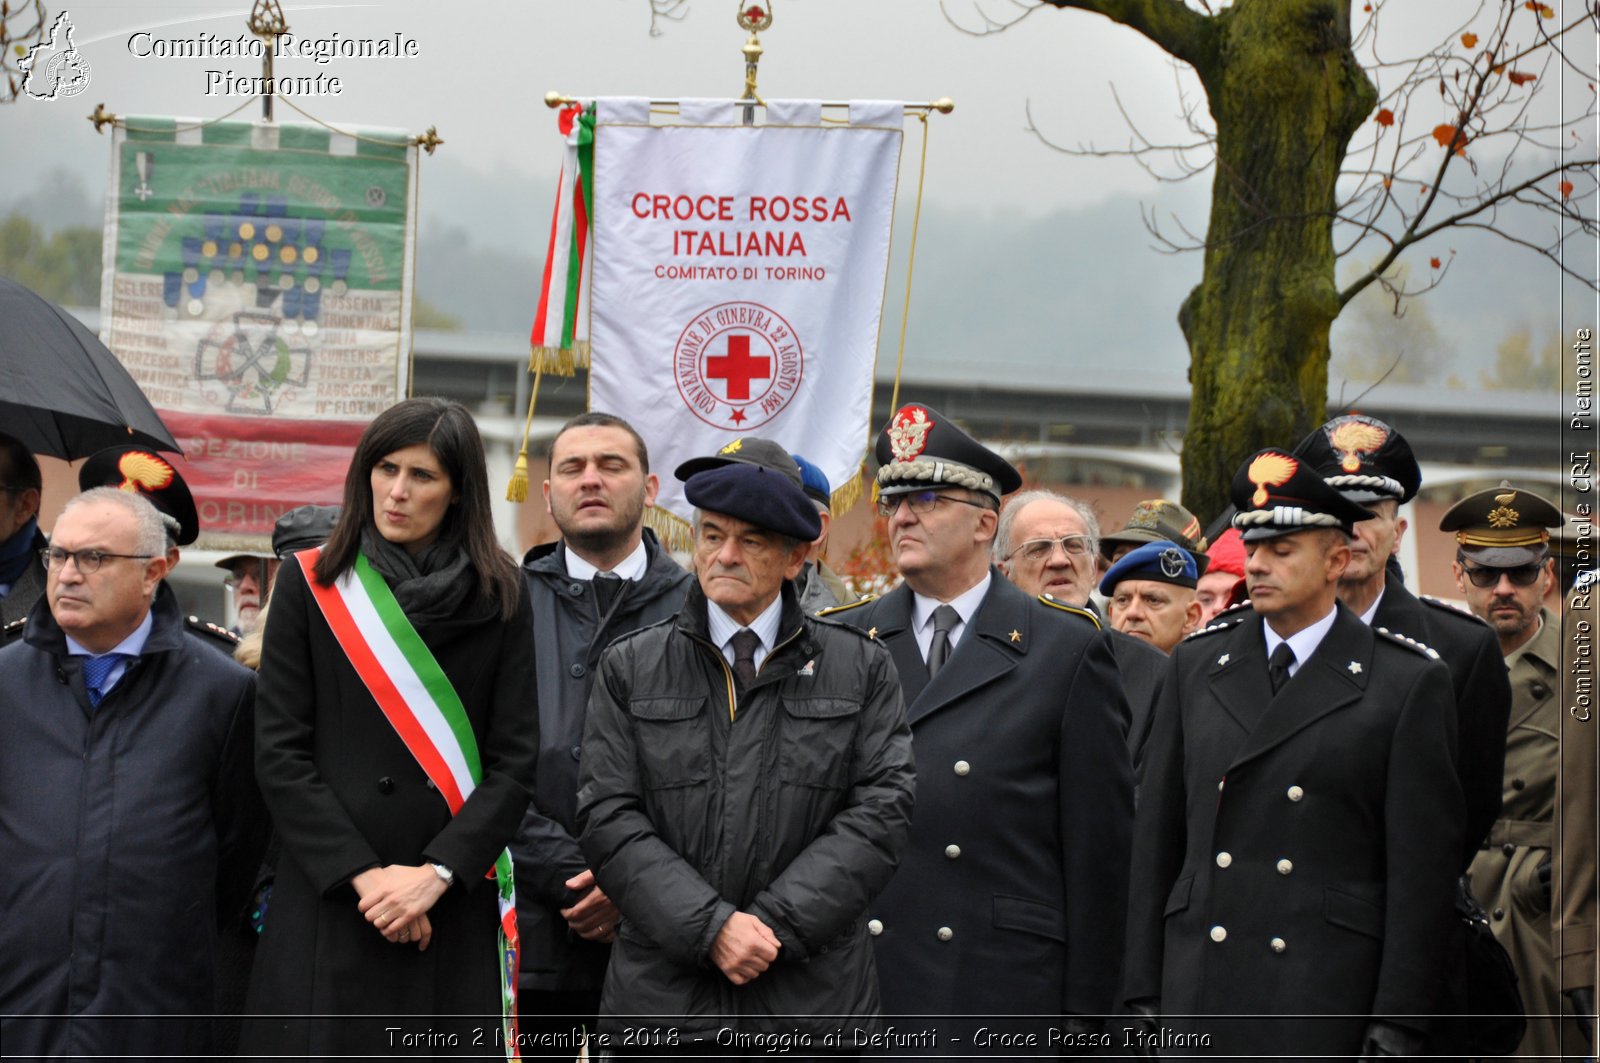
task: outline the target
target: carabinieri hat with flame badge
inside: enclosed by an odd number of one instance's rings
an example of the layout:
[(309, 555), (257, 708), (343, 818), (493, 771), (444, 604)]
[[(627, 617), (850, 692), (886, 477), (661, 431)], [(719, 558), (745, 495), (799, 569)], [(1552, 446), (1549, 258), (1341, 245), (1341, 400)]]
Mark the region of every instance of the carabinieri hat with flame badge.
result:
[(161, 514), (171, 542), (179, 546), (187, 546), (196, 540), (201, 529), (193, 496), (183, 478), (167, 459), (144, 447), (133, 445), (120, 445), (103, 449), (90, 456), (78, 470), (79, 490), (108, 487), (143, 495)]
[(1392, 499), (1403, 505), (1414, 497), (1421, 483), (1421, 472), (1411, 447), (1402, 435), (1386, 423), (1366, 415), (1346, 414), (1332, 419), (1306, 436), (1295, 448), (1294, 455), (1309, 465), (1350, 501), (1360, 503)]
[(1355, 522), (1372, 518), (1374, 514), (1344, 496), (1307, 465), (1288, 453), (1276, 448), (1268, 448), (1257, 453), (1237, 471), (1230, 488), (1230, 498), (1236, 510), (1232, 522), (1246, 542), (1258, 541), (1315, 529), (1336, 529), (1350, 535)]
[(880, 495), (900, 494), (944, 486), (963, 487), (991, 495), (997, 500), (1021, 487), (1021, 476), (1010, 463), (972, 438), (949, 418), (925, 404), (912, 403), (902, 406), (878, 435), (874, 452), (880, 467), (876, 476)]

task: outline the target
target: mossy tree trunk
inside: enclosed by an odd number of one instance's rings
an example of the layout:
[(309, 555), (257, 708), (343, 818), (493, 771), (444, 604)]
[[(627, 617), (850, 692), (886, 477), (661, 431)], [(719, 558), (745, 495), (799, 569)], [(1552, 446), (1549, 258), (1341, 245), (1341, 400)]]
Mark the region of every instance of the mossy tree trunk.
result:
[(1350, 139), (1376, 104), (1376, 91), (1351, 51), (1350, 0), (1240, 0), (1212, 16), (1193, 11), (1178, 0), (1046, 0), (1053, 6), (1093, 11), (1135, 29), (1198, 72), (1216, 128), (1216, 164), (1201, 283), (1187, 297), (1177, 316), (1190, 351), (1191, 408), (1182, 453), (1183, 503), (1208, 520), (1228, 506), (1228, 482), (1247, 456), (1264, 446), (1291, 447), (1324, 416), (1330, 328), (1340, 309), (1332, 235), (1337, 179)]

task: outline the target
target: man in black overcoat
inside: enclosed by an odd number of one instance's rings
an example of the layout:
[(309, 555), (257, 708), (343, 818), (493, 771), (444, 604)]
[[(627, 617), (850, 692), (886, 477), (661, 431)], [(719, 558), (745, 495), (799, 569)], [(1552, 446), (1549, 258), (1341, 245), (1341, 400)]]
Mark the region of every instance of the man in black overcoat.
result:
[(193, 629), (162, 579), (167, 569), (165, 531), (153, 505), (138, 495), (98, 488), (71, 501), (55, 524), (46, 594), (29, 613), (23, 637), (0, 650), (0, 888), (0, 1038), (8, 1055), (94, 1057), (207, 1056), (213, 1053), (213, 960), (220, 924), (235, 914), (251, 887), (265, 841), (266, 819), (252, 769), (254, 675)]
[(598, 885), (579, 847), (575, 822), (579, 762), (589, 694), (601, 652), (616, 638), (677, 614), (692, 576), (673, 560), (643, 523), (646, 508), (653, 505), (658, 486), (644, 442), (626, 421), (606, 413), (586, 413), (567, 421), (551, 443), (544, 501), (563, 538), (530, 550), (522, 562), (533, 614), (533, 652), (538, 665), (539, 761), (533, 784), (534, 796), (511, 848), (516, 867), (520, 953), (519, 1004), (522, 1031), (551, 1055), (576, 1056), (576, 1030), (595, 1028), (600, 993), (619, 915)]
[(1148, 1020), (1131, 1038), (1145, 1054), (1368, 1058), (1411, 1054), (1420, 1049), (1444, 964), (1435, 942), (1449, 931), (1464, 812), (1454, 765), (1455, 727), (1448, 670), (1411, 634), (1365, 625), (1337, 600), (1338, 579), (1349, 563), (1351, 525), (1370, 517), (1288, 453), (1265, 449), (1240, 468), (1230, 492), (1249, 557), (1245, 571), (1253, 608), (1238, 608), (1176, 647), (1157, 708), (1134, 849), (1125, 994), (1131, 1009)]
[(1022, 1028), (1014, 1016), (1039, 1016), (1037, 1050), (1056, 1053), (1102, 1035), (1098, 1018), (1110, 1012), (1118, 979), (1132, 812), (1132, 770), (1125, 740), (1126, 707), (1106, 637), (1084, 611), (1025, 594), (989, 565), (1000, 497), (1020, 487), (1018, 471), (935, 409), (914, 402), (899, 409), (877, 440), (879, 503), (904, 585), (878, 600), (825, 613), (869, 632), (890, 647), (904, 691), (919, 775), (911, 842), (901, 867), (871, 911), (886, 1013), (971, 1017), (965, 1028), (945, 1018), (930, 1023), (963, 1039), (939, 1041), (939, 1052), (994, 1052), (998, 1045), (973, 1042), (977, 1027), (1003, 1032)]
[(1436, 650), (1451, 672), (1458, 732), (1458, 773), (1466, 809), (1461, 866), (1463, 872), (1499, 814), (1511, 688), (1495, 635), (1487, 624), (1461, 609), (1409, 592), (1391, 562), (1408, 527), (1398, 510), (1418, 493), (1422, 472), (1405, 437), (1385, 423), (1363, 415), (1344, 415), (1331, 420), (1302, 439), (1294, 453), (1350, 501), (1363, 506), (1375, 515), (1355, 525), (1351, 561), (1339, 583), (1339, 600), (1366, 623), (1408, 633)]

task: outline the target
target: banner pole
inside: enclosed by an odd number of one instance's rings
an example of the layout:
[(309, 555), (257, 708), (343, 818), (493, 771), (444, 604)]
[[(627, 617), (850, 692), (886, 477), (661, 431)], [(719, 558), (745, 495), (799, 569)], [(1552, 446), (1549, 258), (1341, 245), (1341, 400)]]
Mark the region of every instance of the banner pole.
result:
[(277, 0), (256, 0), (246, 24), (249, 31), (263, 41), (264, 49), (262, 61), (264, 90), (262, 94), (263, 120), (270, 123), (274, 121), (273, 105), (275, 96), (274, 67), (274, 58), (278, 45), (278, 38), (287, 33), (288, 28), (284, 14)]

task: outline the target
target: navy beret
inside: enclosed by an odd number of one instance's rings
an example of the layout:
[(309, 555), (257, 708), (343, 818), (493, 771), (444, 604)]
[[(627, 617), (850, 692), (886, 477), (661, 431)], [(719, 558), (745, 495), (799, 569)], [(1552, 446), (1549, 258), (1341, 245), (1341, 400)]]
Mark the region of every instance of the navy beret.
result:
[(1167, 540), (1160, 540), (1137, 547), (1112, 564), (1101, 581), (1099, 589), (1103, 595), (1111, 596), (1117, 584), (1125, 580), (1149, 580), (1191, 588), (1197, 585), (1199, 572), (1195, 557), (1187, 550)]
[(747, 464), (729, 464), (692, 474), (685, 483), (684, 496), (696, 508), (737, 518), (758, 527), (805, 542), (814, 541), (821, 532), (820, 516), (815, 506), (799, 485), (783, 473), (763, 466)]

